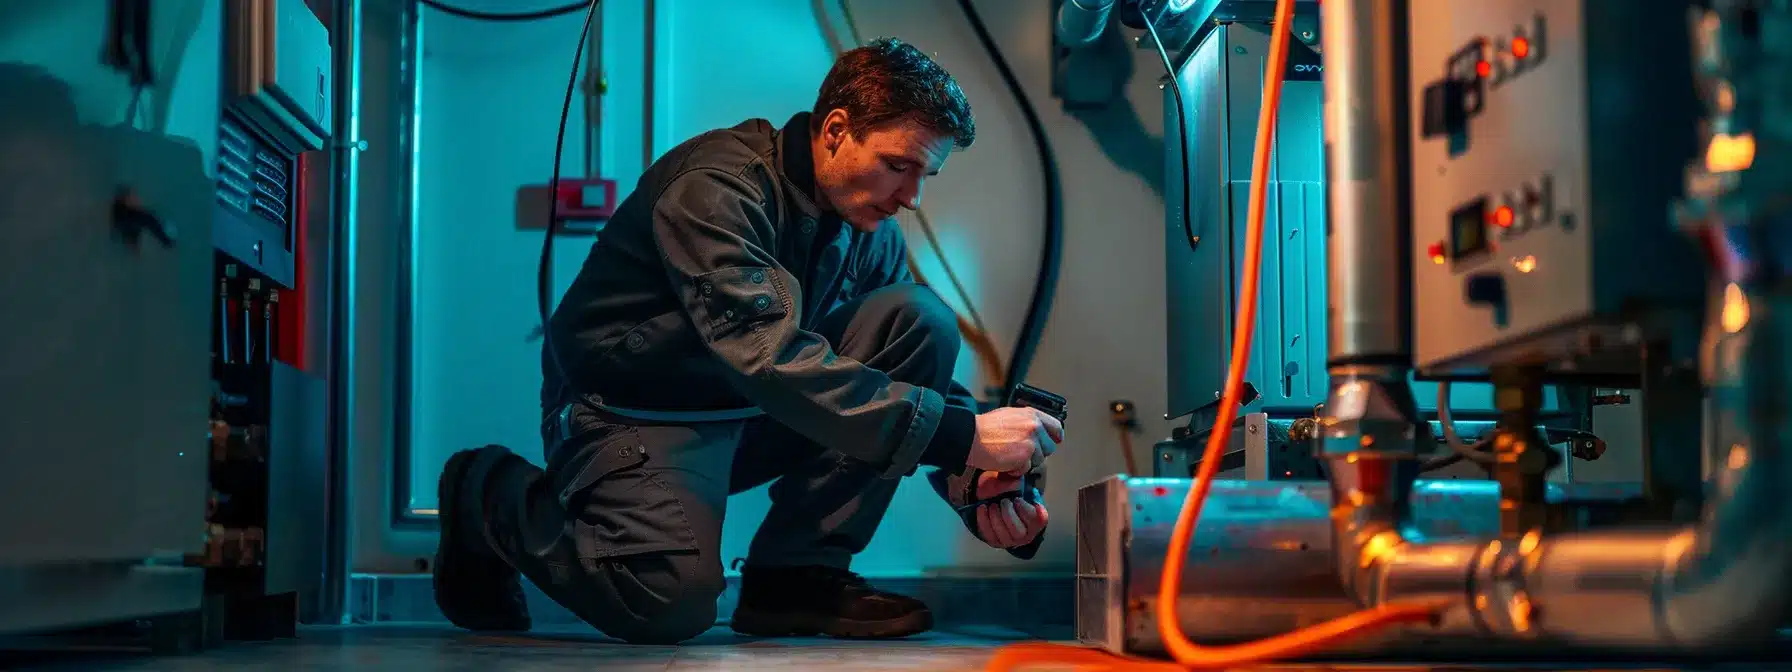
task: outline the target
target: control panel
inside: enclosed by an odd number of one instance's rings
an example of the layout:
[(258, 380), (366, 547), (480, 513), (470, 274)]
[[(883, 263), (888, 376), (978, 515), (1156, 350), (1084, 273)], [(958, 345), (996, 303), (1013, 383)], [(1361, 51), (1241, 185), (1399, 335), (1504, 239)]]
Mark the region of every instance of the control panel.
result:
[[(1680, 110), (1678, 100), (1692, 97), (1683, 1), (1671, 0), (1642, 12), (1633, 4), (1610, 0), (1435, 0), (1410, 3), (1412, 38), (1410, 45), (1414, 343), (1416, 362), (1427, 374), (1474, 373), (1493, 361), (1563, 362), (1575, 358), (1592, 330), (1618, 332), (1635, 307), (1701, 285), (1692, 245), (1676, 231), (1668, 214), (1697, 127), (1690, 107)], [(1650, 35), (1651, 48), (1638, 50), (1637, 35)]]

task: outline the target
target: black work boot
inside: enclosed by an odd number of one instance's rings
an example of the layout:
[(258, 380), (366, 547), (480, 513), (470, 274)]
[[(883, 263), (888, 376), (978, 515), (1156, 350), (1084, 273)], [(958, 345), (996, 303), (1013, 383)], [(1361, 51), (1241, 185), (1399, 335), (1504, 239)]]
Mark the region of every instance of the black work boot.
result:
[(933, 628), (932, 612), (917, 599), (873, 589), (861, 576), (846, 570), (819, 566), (795, 567), (758, 567), (748, 565), (743, 568), (739, 602), (730, 626), (739, 634), (763, 637), (809, 636), (820, 634), (842, 638), (900, 638), (924, 632)]
[(475, 631), (512, 632), (529, 630), (533, 625), (528, 613), (519, 573), (497, 554), (484, 531), (484, 511), (464, 508), (482, 505), (475, 499), (469, 499), (469, 486), (473, 496), (483, 499), (483, 484), (469, 482), (469, 477), (487, 478), (495, 466), (506, 459), (517, 459), (503, 446), (487, 446), (479, 449), (459, 451), (449, 459), (438, 482), (440, 538), (433, 569), (433, 586), (437, 605), (447, 619), (456, 626)]

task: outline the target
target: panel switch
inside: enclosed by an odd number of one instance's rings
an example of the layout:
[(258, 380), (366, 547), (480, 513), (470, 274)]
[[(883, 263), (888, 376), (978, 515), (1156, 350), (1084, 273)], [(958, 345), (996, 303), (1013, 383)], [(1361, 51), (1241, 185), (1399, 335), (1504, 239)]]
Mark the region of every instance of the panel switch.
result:
[(1492, 309), (1495, 325), (1502, 328), (1507, 325), (1507, 289), (1502, 275), (1488, 272), (1474, 274), (1465, 278), (1464, 291), (1464, 301), (1470, 305), (1485, 306)]

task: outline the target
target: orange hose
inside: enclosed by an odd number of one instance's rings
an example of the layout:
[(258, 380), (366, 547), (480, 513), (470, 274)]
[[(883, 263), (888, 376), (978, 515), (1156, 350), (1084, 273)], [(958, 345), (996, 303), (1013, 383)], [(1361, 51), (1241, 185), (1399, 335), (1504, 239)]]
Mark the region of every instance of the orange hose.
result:
[(1253, 156), (1244, 260), (1230, 363), (1218, 414), (1199, 467), (1170, 538), (1155, 608), (1160, 635), (1175, 663), (1134, 659), (1085, 648), (1045, 644), (1029, 644), (1003, 648), (989, 663), (988, 670), (1012, 670), (1024, 665), (1072, 663), (1078, 670), (1214, 670), (1301, 656), (1367, 632), (1399, 623), (1428, 621), (1434, 617), (1438, 604), (1390, 604), (1259, 641), (1220, 647), (1205, 647), (1192, 642), (1181, 629), (1177, 606), (1188, 548), (1223, 455), (1238, 408), (1243, 379), (1249, 363), (1257, 312), (1268, 172), (1288, 46), (1294, 0), (1277, 0)]

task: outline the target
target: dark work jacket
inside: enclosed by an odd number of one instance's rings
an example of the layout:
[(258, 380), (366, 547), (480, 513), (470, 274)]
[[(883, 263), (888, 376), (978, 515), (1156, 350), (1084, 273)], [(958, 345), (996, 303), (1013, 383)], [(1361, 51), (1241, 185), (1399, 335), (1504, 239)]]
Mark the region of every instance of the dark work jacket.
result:
[[(782, 129), (761, 118), (702, 134), (675, 147), (651, 165), (605, 227), (551, 319), (553, 352), (544, 352), (544, 413), (550, 413), (576, 395), (625, 415), (645, 411), (647, 419), (715, 419), (765, 414), (821, 445), (873, 465), (887, 477), (906, 475), (922, 462), (956, 471), (963, 467), (974, 433), (975, 413), (966, 393), (951, 402), (938, 392), (891, 380), (885, 373), (835, 354), (827, 341), (809, 330), (834, 307), (883, 286), (914, 281), (905, 266), (907, 252), (900, 228), (890, 221), (873, 233), (857, 232), (817, 206), (807, 113), (795, 115)], [(561, 385), (554, 355), (572, 378), (572, 386)]]

